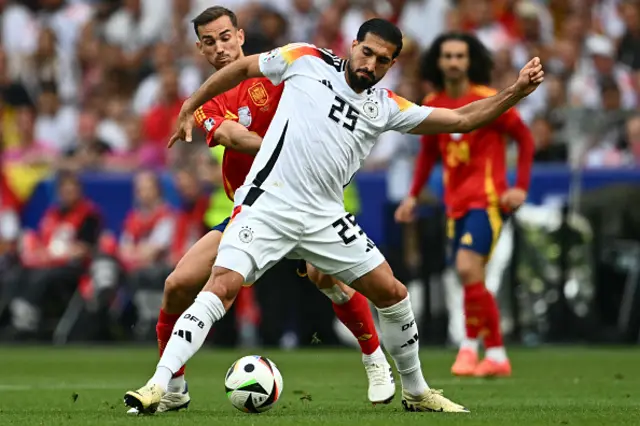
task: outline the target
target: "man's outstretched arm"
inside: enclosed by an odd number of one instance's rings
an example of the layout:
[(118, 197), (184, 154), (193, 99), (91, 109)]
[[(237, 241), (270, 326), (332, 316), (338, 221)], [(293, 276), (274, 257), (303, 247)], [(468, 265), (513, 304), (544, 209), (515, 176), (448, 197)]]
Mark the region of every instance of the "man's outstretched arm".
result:
[(476, 101), (454, 110), (441, 108), (435, 108), (419, 125), (412, 129), (410, 133), (418, 134), (467, 133), (481, 127), (493, 121), (535, 90), (544, 80), (544, 74), (539, 58), (534, 58), (523, 67), (516, 82), (511, 86), (503, 90), (494, 96)]
[(259, 55), (252, 55), (240, 59), (226, 66), (209, 77), (193, 95), (184, 103), (183, 110), (192, 113), (209, 100), (235, 87), (246, 79), (263, 76), (259, 66)]

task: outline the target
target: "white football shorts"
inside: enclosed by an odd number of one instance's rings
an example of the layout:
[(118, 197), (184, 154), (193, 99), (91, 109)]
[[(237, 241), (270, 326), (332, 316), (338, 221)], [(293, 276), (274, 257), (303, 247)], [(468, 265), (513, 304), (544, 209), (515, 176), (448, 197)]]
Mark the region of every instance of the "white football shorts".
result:
[(245, 199), (245, 205), (238, 206), (222, 237), (215, 266), (223, 267), (240, 273), (247, 282), (255, 282), (270, 268), (283, 258), (304, 259), (322, 272), (332, 276), (349, 285), (384, 262), (384, 257), (375, 245), (357, 224), (354, 216), (346, 212), (325, 215), (303, 212), (274, 196), (258, 189), (260, 195), (248, 204), (249, 194)]

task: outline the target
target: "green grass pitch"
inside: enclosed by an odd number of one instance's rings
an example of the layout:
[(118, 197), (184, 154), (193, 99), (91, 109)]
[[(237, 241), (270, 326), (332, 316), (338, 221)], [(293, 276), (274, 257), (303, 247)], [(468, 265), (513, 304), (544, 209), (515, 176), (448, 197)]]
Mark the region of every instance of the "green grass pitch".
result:
[(472, 414), (409, 413), (402, 411), (399, 390), (394, 401), (388, 406), (371, 406), (366, 399), (366, 380), (358, 352), (350, 349), (336, 350), (321, 349), (287, 352), (267, 350), (257, 352), (270, 358), (277, 363), (284, 377), (284, 393), (275, 408), (264, 414), (245, 414), (235, 410), (226, 399), (223, 382), (224, 374), (233, 361), (251, 351), (221, 351), (205, 347), (195, 358), (186, 371), (193, 400), (187, 411), (151, 416), (127, 416), (122, 401), (123, 392), (141, 386), (153, 372), (157, 352), (152, 346), (141, 348), (32, 348), (18, 347), (0, 348), (0, 425), (266, 425), (280, 426), (307, 425), (493, 425), (640, 425), (640, 349), (547, 348), (531, 350), (520, 349), (511, 351), (515, 375), (509, 379), (489, 380), (452, 378), (448, 372), (454, 352), (425, 348), (421, 353), (423, 368), (432, 388), (444, 388), (446, 395), (470, 408)]

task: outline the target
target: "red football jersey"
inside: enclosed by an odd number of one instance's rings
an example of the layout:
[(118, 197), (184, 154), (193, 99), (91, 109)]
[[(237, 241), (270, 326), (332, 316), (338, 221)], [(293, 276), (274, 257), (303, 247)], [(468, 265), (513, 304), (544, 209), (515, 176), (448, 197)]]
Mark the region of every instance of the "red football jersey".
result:
[[(509, 135), (519, 143), (518, 171), (516, 187), (528, 191), (531, 166), (533, 158), (534, 144), (530, 131), (522, 121), (517, 111), (513, 108), (489, 124), (468, 134), (444, 134), (423, 136), (421, 151), (417, 160), (411, 195), (416, 196), (420, 193), (438, 157), (442, 157), (444, 170), (443, 177), (445, 193), (444, 198), (448, 216), (454, 218), (463, 217), (469, 209), (483, 209), (500, 206), (500, 196), (508, 188), (506, 160), (506, 143)], [(429, 106), (455, 109), (475, 101), (494, 95), (496, 91), (484, 86), (472, 86), (467, 94), (458, 98), (450, 98), (443, 92), (427, 97), (424, 104)]]
[[(238, 122), (263, 138), (275, 113), (285, 84), (274, 86), (266, 77), (247, 79), (234, 88), (212, 99), (196, 110), (194, 117), (196, 122), (207, 134), (207, 143), (212, 147), (217, 145), (214, 139), (215, 132), (224, 120), (230, 120)], [(232, 201), (235, 191), (243, 184), (255, 157), (232, 149), (225, 149), (223, 159), (222, 170), (225, 192)]]

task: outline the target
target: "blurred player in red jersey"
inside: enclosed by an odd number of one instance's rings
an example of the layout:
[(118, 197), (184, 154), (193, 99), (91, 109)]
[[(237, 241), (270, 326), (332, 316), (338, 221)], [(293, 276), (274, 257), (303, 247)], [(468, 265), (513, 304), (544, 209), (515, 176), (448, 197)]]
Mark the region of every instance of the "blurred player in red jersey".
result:
[[(410, 194), (396, 210), (396, 221), (407, 222), (414, 220), (418, 196), (422, 190), (437, 159), (441, 155), (444, 165), (445, 203), (448, 217), (447, 232), (450, 243), (450, 254), (464, 288), (464, 306), (466, 335), (452, 369), (453, 374), (461, 376), (510, 376), (511, 366), (503, 345), (498, 307), (495, 299), (485, 286), (485, 268), (507, 215), (524, 203), (529, 185), (534, 146), (532, 135), (514, 108), (490, 124), (468, 134), (446, 134), (423, 136)], [(487, 49), (475, 37), (464, 34), (444, 34), (434, 42), (424, 61), (424, 77), (435, 85), (437, 92), (428, 96), (423, 104), (430, 106), (457, 108), (482, 98), (493, 96), (497, 92), (485, 86), (489, 82), (493, 63)], [(508, 189), (506, 175), (506, 141), (513, 138), (519, 145), (518, 167), (516, 185)], [(479, 363), (478, 346), (480, 336), (484, 339), (485, 358)]]
[[(254, 78), (245, 81), (233, 89), (209, 101), (194, 113), (195, 122), (207, 133), (207, 141), (210, 146), (222, 145), (226, 148), (222, 164), (224, 187), (229, 198), (233, 200), (234, 191), (243, 184), (262, 141), (275, 112), (285, 85), (274, 86), (267, 78)], [(395, 392), (395, 386), (389, 365), (381, 348), (367, 299), (349, 287), (321, 273), (309, 265), (305, 265), (308, 269), (309, 278), (332, 300), (335, 314), (358, 340), (363, 353), (363, 360), (369, 381), (368, 398), (375, 403), (389, 403)], [(156, 330), (161, 356), (180, 315), (190, 306), (209, 278), (223, 232), (229, 221), (228, 217), (196, 243), (184, 256), (166, 281), (163, 300)], [(215, 6), (206, 10), (193, 20), (194, 28), (199, 39), (198, 48), (212, 66), (218, 70), (244, 56), (242, 49), (244, 38), (243, 30), (238, 28), (236, 15), (226, 8)], [(182, 367), (174, 376), (158, 408), (158, 412), (179, 410), (189, 405), (190, 401)], [(133, 407), (129, 413), (138, 412)]]

